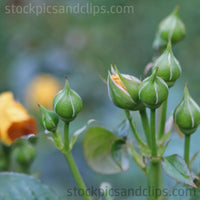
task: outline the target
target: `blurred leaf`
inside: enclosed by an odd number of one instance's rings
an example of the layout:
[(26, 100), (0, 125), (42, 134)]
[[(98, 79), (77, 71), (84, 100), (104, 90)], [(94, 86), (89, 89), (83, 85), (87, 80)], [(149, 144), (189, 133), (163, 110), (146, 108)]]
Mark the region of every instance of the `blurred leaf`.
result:
[(121, 150), (122, 144), (122, 138), (119, 138), (111, 132), (101, 127), (95, 126), (96, 127), (91, 127), (85, 134), (83, 142), (83, 146), (85, 158), (86, 158), (88, 163), (92, 169), (100, 173), (105, 174), (112, 174), (122, 172), (128, 170), (129, 164), (126, 153), (125, 154), (123, 147)]
[(126, 119), (124, 119), (119, 125), (117, 128), (117, 130), (113, 132), (116, 132), (119, 137), (127, 137), (129, 132), (130, 124), (129, 126), (129, 121)]
[(195, 200), (200, 199), (200, 189), (197, 189), (193, 187), (186, 185), (182, 184), (178, 184), (176, 185), (169, 190), (168, 194), (165, 199), (166, 200)]
[(145, 174), (146, 176), (146, 157), (143, 156), (137, 153), (134, 149), (132, 145), (130, 145), (129, 150), (129, 152), (133, 160), (137, 163), (138, 167), (140, 167), (140, 168)]
[(0, 173), (0, 199), (3, 200), (20, 200), (24, 199), (29, 200), (58, 200), (58, 198), (48, 187), (44, 185), (37, 179), (31, 176), (15, 173), (9, 173), (5, 172), (7, 173)]
[(159, 146), (163, 146), (167, 141), (170, 137), (173, 129), (173, 115), (171, 115), (168, 119), (165, 125), (165, 132), (161, 139), (159, 141)]
[(113, 158), (120, 168), (121, 168), (121, 163), (127, 162), (128, 167), (129, 166), (129, 162), (127, 149), (125, 145), (126, 145), (126, 141), (123, 139), (118, 139), (120, 140), (116, 140), (113, 144), (111, 150), (112, 156)]
[(200, 153), (198, 152), (196, 152), (193, 156), (190, 161), (190, 168), (194, 173), (200, 177), (200, 166), (199, 168), (200, 164)]
[(169, 133), (165, 133), (159, 141), (158, 144), (159, 142), (159, 146), (163, 146), (163, 143), (164, 145), (166, 141), (167, 143), (167, 141), (171, 135), (171, 132), (167, 132)]
[(158, 149), (158, 155), (162, 157), (166, 150), (166, 148), (167, 148), (170, 141), (169, 140), (166, 144)]
[(195, 160), (199, 153), (199, 151), (195, 153), (189, 163), (189, 166), (191, 166), (192, 162)]
[(77, 140), (79, 135), (85, 131), (91, 123), (95, 121), (94, 119), (89, 119), (91, 120), (87, 120), (89, 121), (81, 128), (76, 131), (73, 135), (70, 142), (70, 150), (72, 150), (73, 146)]
[(58, 149), (61, 151), (62, 151), (64, 146), (63, 147), (62, 135), (58, 129), (57, 128), (56, 132), (52, 133), (54, 132), (50, 132), (46, 130), (45, 129), (45, 134), (50, 142)]
[(145, 145), (147, 146), (140, 146), (140, 150), (142, 155), (149, 156), (151, 156), (151, 148), (150, 150), (149, 146)]
[(163, 170), (167, 173), (166, 174), (176, 181), (195, 187), (196, 187), (193, 181), (192, 176), (187, 166), (187, 165), (183, 159), (179, 156), (175, 154), (163, 158), (162, 162), (161, 162)]
[(173, 118), (173, 113), (170, 113), (170, 117), (168, 119), (165, 124), (165, 132), (164, 130), (165, 134), (172, 132), (173, 128), (173, 121), (174, 123)]

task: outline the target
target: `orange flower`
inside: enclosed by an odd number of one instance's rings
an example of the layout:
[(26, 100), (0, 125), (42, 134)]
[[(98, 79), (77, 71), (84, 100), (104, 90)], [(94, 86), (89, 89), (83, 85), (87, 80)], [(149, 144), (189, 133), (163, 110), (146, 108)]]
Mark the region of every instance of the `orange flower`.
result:
[(51, 75), (47, 74), (42, 74), (35, 77), (28, 86), (26, 90), (26, 100), (27, 104), (33, 108), (38, 108), (37, 104), (43, 105), (45, 108), (50, 109), (52, 108), (52, 103), (55, 96), (57, 94), (61, 87), (60, 83), (56, 78)]
[(18, 102), (13, 99), (13, 94), (10, 92), (5, 92), (1, 94), (0, 95), (0, 141), (8, 145), (9, 145), (17, 139), (23, 136), (31, 134), (37, 135), (37, 127), (35, 119), (29, 115), (25, 108)]

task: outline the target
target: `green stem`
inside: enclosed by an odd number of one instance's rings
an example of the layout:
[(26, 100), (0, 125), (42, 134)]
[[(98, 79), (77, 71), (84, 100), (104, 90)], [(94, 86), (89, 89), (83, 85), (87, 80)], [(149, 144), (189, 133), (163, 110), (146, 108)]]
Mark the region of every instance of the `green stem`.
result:
[(92, 200), (86, 187), (81, 176), (74, 160), (72, 155), (70, 151), (66, 151), (65, 150), (64, 155), (67, 161), (69, 167), (75, 180), (78, 187), (81, 191), (82, 192), (83, 190), (83, 196), (84, 200)]
[(190, 135), (185, 135), (185, 141), (184, 156), (185, 162), (186, 162), (189, 167), (189, 158), (190, 144)]
[(130, 117), (130, 112), (127, 110), (125, 110), (125, 113), (130, 125), (132, 131), (136, 139), (140, 145), (145, 146), (146, 146), (146, 145), (140, 137), (137, 132), (132, 122), (131, 115)]
[(149, 126), (149, 122), (148, 117), (146, 111), (146, 109), (142, 110), (139, 111), (141, 118), (143, 127), (147, 142), (147, 143), (149, 146), (150, 147), (151, 147), (151, 143), (149, 135), (150, 130)]
[(155, 157), (157, 156), (157, 150), (156, 137), (155, 122), (156, 117), (155, 112), (156, 112), (155, 109), (151, 109), (151, 132), (150, 130), (151, 136), (151, 146), (152, 156)]
[(162, 106), (161, 110), (162, 108), (161, 113), (160, 127), (159, 130), (158, 139), (161, 139), (164, 134), (166, 120), (167, 106), (167, 100), (163, 102)]
[(149, 200), (155, 200), (159, 199), (162, 194), (161, 192), (160, 194), (158, 193), (162, 191), (162, 172), (161, 163), (159, 159), (151, 159), (148, 174), (148, 184), (150, 192), (148, 199)]
[(69, 149), (69, 123), (65, 123), (64, 130), (64, 150), (62, 152), (64, 155), (70, 169), (77, 185), (80, 190), (83, 191), (83, 196), (84, 200), (92, 200), (86, 187), (84, 182), (78, 169), (71, 153)]
[(156, 123), (155, 125), (156, 119), (156, 111), (155, 109), (151, 109), (151, 132), (150, 130), (151, 136), (151, 153), (152, 157), (150, 161), (150, 164), (148, 174), (148, 183), (150, 190), (150, 194), (148, 198), (150, 200), (155, 200), (159, 199), (162, 194), (157, 193), (162, 191), (162, 176), (161, 161), (157, 154), (157, 150), (156, 135), (156, 128), (155, 130)]
[(65, 123), (64, 128), (64, 150), (68, 151), (69, 149), (69, 123)]

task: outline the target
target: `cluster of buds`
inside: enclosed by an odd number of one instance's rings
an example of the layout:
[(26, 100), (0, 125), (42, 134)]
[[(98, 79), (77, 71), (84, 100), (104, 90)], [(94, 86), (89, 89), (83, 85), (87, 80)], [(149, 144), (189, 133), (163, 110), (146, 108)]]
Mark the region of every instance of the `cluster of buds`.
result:
[[(133, 111), (145, 109), (145, 107), (152, 109), (156, 109), (167, 99), (168, 95), (168, 88), (172, 87), (180, 76), (182, 71), (179, 61), (177, 60), (172, 51), (172, 45), (183, 39), (185, 35), (185, 27), (179, 16), (179, 7), (177, 6), (173, 12), (165, 19), (160, 23), (156, 37), (155, 41), (159, 47), (166, 47), (162, 54), (155, 60), (152, 69), (152, 75), (141, 81), (135, 77), (130, 75), (124, 74), (120, 74), (115, 66), (115, 70), (111, 65), (111, 72), (108, 73), (108, 77), (107, 82), (109, 95), (114, 104), (118, 107), (127, 110), (133, 110)], [(189, 94), (187, 86), (186, 85), (183, 99), (177, 107), (174, 112), (174, 120), (178, 126), (181, 131), (185, 134), (192, 134), (197, 128), (200, 123), (200, 109), (198, 105), (194, 101)]]
[(82, 108), (82, 102), (81, 98), (75, 91), (70, 88), (68, 79), (66, 77), (66, 83), (64, 88), (54, 97), (53, 104), (54, 111), (50, 111), (43, 107), (44, 106), (39, 105), (41, 111), (42, 117), (42, 124), (46, 131), (54, 132), (56, 131), (59, 120), (60, 119), (66, 123), (68, 123), (74, 120)]
[(112, 75), (109, 71), (108, 76), (108, 82), (107, 80), (108, 87), (108, 93), (111, 99), (116, 106), (122, 108), (122, 109), (131, 110), (135, 111), (144, 109), (145, 107), (146, 106), (153, 109), (157, 108), (161, 105), (163, 101), (165, 101), (168, 95), (168, 87), (166, 83), (161, 78), (157, 76), (158, 68), (156, 68), (150, 77), (146, 78), (143, 82), (138, 79), (135, 77), (130, 75), (120, 74), (116, 67), (115, 66), (115, 71), (111, 65), (111, 69)]
[(142, 82), (140, 80), (133, 76), (125, 74), (120, 74), (115, 66), (115, 70), (111, 65), (111, 69), (112, 75), (109, 71), (108, 76), (108, 92), (114, 104), (119, 107), (124, 109), (133, 110), (139, 110), (144, 109), (145, 106), (154, 109), (158, 108), (168, 97), (168, 88), (172, 87), (181, 74), (181, 67), (179, 62), (173, 54), (171, 45), (171, 41), (169, 40), (166, 50), (156, 59), (152, 68), (152, 75), (148, 77)]

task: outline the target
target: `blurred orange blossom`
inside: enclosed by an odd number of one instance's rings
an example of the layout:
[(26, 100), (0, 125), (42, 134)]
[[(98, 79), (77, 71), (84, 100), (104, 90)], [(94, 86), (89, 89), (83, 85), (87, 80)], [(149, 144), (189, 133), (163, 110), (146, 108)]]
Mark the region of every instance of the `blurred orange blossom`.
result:
[(5, 92), (0, 94), (0, 141), (5, 144), (9, 145), (17, 139), (23, 136), (31, 134), (37, 135), (37, 127), (36, 120), (28, 114), (27, 110), (18, 102), (14, 100), (13, 95), (11, 92)]
[(45, 108), (50, 109), (52, 108), (52, 103), (55, 96), (58, 93), (61, 88), (60, 82), (56, 78), (49, 74), (41, 74), (37, 76), (30, 82), (30, 83), (26, 89), (26, 101), (28, 105), (32, 108), (36, 109), (36, 107), (39, 111), (37, 104), (43, 105)]

